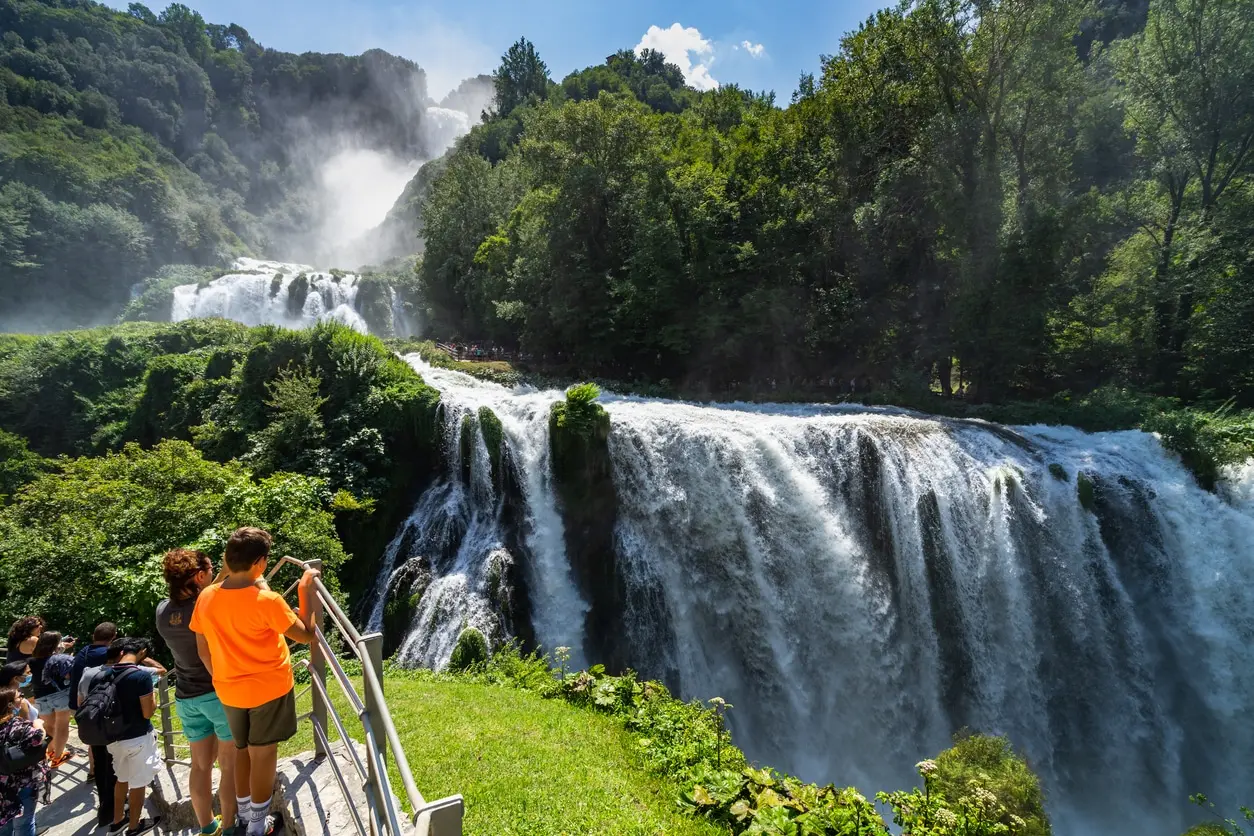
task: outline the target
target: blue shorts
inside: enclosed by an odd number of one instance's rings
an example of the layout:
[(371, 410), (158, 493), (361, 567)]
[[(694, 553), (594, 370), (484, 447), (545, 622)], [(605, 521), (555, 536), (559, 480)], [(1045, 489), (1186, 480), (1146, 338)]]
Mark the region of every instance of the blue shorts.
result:
[(231, 730), (221, 702), (214, 692), (197, 697), (186, 699), (176, 699), (176, 710), (182, 725), (183, 732), (189, 742), (195, 743), (216, 735), (220, 741), (232, 740)]
[(58, 691), (52, 694), (37, 698), (36, 705), (40, 716), (49, 717), (57, 712), (69, 710), (69, 689)]

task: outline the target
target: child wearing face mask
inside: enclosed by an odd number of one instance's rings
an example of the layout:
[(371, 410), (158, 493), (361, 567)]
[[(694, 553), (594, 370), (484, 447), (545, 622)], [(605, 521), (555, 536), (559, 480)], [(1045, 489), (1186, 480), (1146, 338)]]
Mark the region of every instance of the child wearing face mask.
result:
[(13, 688), (19, 690), (19, 697), (14, 709), (20, 716), (24, 716), (32, 723), (40, 717), (34, 703), (20, 694), (21, 690), (31, 688), (33, 679), (28, 662), (23, 660), (7, 664), (0, 668), (0, 689), (7, 688)]

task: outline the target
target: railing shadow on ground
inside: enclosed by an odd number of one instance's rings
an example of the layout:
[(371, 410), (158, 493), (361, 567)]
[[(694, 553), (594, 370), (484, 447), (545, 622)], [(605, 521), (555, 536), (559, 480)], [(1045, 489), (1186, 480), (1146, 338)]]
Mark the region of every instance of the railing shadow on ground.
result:
[[(298, 717), (298, 722), (311, 722), (315, 748), (315, 763), (301, 768), (301, 775), (322, 763), (328, 765), (340, 789), (355, 830), (362, 836), (461, 836), (465, 802), (460, 794), (427, 803), (417, 788), (383, 693), (382, 633), (360, 634), (320, 579), (312, 585), (322, 608), (308, 657), (292, 663), (309, 671), (310, 684), (297, 694), (297, 700), (312, 695), (312, 710)], [(190, 766), (190, 761), (179, 756), (189, 746), (175, 742), (182, 733), (173, 727), (173, 702), (168, 675), (159, 679), (160, 738), (166, 765)], [(360, 753), (327, 691), (328, 668), (361, 725), (364, 744)], [(334, 652), (323, 629), (326, 617), (361, 666), (363, 686), (361, 695)], [(404, 825), (399, 804), (389, 781), (387, 765), (389, 752), (405, 793), (405, 799), (411, 812)], [(285, 565), (301, 569), (320, 568), (320, 561), (303, 562), (286, 555), (272, 567), (266, 579), (271, 582)], [(334, 756), (327, 723), (333, 723), (346, 763)], [(298, 588), (295, 581), (283, 593), (286, 598)], [(364, 793), (364, 804), (353, 792), (354, 787)]]

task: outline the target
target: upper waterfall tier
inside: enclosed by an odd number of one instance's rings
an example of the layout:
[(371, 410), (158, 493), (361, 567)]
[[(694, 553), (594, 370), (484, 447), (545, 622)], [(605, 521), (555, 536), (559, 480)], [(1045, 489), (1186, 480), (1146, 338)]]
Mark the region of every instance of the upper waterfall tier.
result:
[(171, 319), (177, 321), (200, 317), (224, 317), (251, 325), (272, 324), (293, 327), (305, 327), (323, 320), (339, 321), (363, 333), (369, 330), (364, 320), (355, 307), (359, 277), (352, 274), (322, 272), (304, 265), (240, 258), (235, 262), (234, 271), (204, 285), (185, 285), (174, 289)]

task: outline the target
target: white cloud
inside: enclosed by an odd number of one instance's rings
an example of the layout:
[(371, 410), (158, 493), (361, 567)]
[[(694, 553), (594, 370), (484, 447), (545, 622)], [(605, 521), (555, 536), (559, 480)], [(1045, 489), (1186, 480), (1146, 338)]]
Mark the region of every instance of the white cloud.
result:
[(741, 43), (741, 47), (746, 51), (754, 58), (759, 58), (765, 56), (765, 46), (762, 44), (753, 44), (750, 40), (746, 40)]
[(680, 67), (687, 83), (698, 90), (710, 90), (718, 87), (719, 83), (710, 73), (709, 67), (715, 61), (713, 44), (702, 36), (701, 32), (694, 27), (684, 27), (677, 21), (665, 30), (657, 26), (651, 26), (635, 49), (638, 54), (645, 49), (657, 50), (665, 55), (668, 61)]

